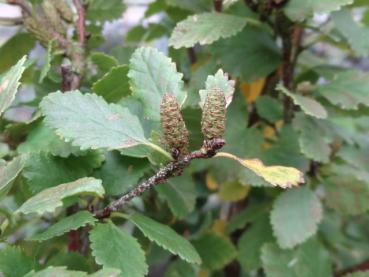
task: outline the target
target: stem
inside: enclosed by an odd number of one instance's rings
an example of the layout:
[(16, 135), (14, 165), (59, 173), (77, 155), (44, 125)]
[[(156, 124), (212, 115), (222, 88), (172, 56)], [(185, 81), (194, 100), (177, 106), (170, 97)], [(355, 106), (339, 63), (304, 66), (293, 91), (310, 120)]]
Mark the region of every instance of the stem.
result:
[(222, 139), (217, 138), (209, 141), (204, 141), (203, 147), (199, 150), (194, 151), (190, 153), (179, 158), (178, 160), (172, 161), (157, 171), (154, 175), (137, 186), (130, 191), (111, 203), (103, 209), (94, 213), (95, 218), (101, 219), (109, 217), (112, 213), (117, 211), (123, 206), (131, 200), (136, 197), (140, 195), (144, 192), (150, 189), (154, 186), (158, 184), (166, 182), (169, 178), (177, 176), (181, 174), (186, 167), (190, 164), (191, 160), (196, 159), (209, 159), (216, 155), (216, 151), (223, 147), (226, 142)]
[(76, 28), (78, 32), (79, 38), (79, 42), (81, 47), (84, 47), (86, 42), (86, 36), (85, 17), (85, 10), (83, 6), (80, 1), (81, 0), (73, 0), (73, 2), (77, 10), (78, 18), (76, 22)]
[(149, 142), (149, 143), (144, 144), (146, 145), (153, 149), (162, 154), (167, 158), (170, 160), (173, 160), (172, 156), (169, 153), (159, 146), (155, 144)]
[(28, 3), (24, 0), (8, 0), (7, 3), (11, 5), (16, 5), (20, 7), (24, 13), (25, 13), (30, 16), (32, 15), (32, 9)]

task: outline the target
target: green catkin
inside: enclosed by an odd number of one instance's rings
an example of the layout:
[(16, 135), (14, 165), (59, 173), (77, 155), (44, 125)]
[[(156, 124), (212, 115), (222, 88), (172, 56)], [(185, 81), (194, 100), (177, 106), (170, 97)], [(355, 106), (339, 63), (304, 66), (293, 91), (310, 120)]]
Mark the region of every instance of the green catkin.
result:
[(208, 93), (206, 97), (203, 109), (201, 124), (202, 132), (206, 140), (217, 138), (221, 138), (223, 136), (225, 129), (226, 104), (225, 94), (218, 88), (212, 88)]
[(66, 21), (68, 22), (72, 22), (73, 20), (73, 12), (69, 5), (63, 0), (51, 0), (54, 6), (57, 10), (62, 18)]
[(65, 31), (61, 17), (57, 9), (54, 5), (53, 1), (49, 0), (44, 0), (42, 3), (42, 9), (45, 16), (47, 20), (51, 25), (58, 33), (63, 34), (65, 33)]
[(161, 104), (161, 113), (160, 111), (161, 119), (161, 126), (165, 141), (167, 145), (171, 150), (175, 149), (179, 150), (182, 154), (187, 152), (187, 149), (189, 141), (189, 133), (186, 127), (185, 123), (181, 114), (179, 105), (174, 95), (168, 93), (163, 96)]

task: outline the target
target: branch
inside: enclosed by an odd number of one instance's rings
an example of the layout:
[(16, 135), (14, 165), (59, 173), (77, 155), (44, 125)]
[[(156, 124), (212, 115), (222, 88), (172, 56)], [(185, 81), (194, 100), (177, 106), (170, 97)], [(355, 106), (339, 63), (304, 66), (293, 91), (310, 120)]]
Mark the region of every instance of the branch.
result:
[(86, 42), (86, 35), (85, 16), (85, 9), (81, 3), (80, 0), (73, 0), (73, 2), (76, 8), (78, 17), (76, 23), (76, 27), (79, 37), (79, 42), (81, 47), (84, 47)]
[(207, 159), (211, 158), (215, 155), (217, 150), (221, 149), (225, 144), (224, 139), (216, 138), (208, 141), (204, 141), (203, 147), (199, 150), (194, 151), (188, 154), (181, 157), (177, 160), (171, 162), (162, 168), (154, 175), (130, 191), (111, 203), (105, 208), (94, 213), (94, 216), (99, 219), (101, 219), (109, 217), (111, 213), (118, 210), (132, 199), (140, 195), (147, 190), (151, 189), (155, 185), (166, 182), (169, 178), (174, 177), (180, 175), (185, 168), (190, 164), (191, 160), (196, 159)]
[(356, 272), (369, 270), (369, 260), (367, 260), (359, 264), (339, 271), (334, 274), (335, 277), (341, 277), (347, 274)]
[(7, 3), (11, 5), (15, 5), (20, 7), (23, 12), (30, 16), (32, 15), (32, 9), (30, 5), (24, 0), (8, 0)]
[(23, 23), (23, 21), (22, 17), (0, 17), (0, 23), (3, 25), (19, 25)]

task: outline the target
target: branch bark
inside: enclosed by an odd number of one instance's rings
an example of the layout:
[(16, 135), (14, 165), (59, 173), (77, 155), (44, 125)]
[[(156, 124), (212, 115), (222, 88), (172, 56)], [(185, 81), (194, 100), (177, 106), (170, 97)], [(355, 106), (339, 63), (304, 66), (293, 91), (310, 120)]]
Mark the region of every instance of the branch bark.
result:
[(205, 141), (201, 149), (192, 152), (186, 155), (182, 156), (178, 159), (169, 163), (158, 171), (151, 177), (130, 191), (111, 203), (103, 209), (95, 212), (94, 215), (96, 218), (101, 219), (109, 217), (111, 213), (119, 210), (123, 206), (131, 200), (136, 197), (140, 195), (144, 192), (150, 189), (156, 185), (166, 182), (169, 178), (180, 175), (184, 169), (188, 166), (193, 159), (207, 159), (211, 158), (216, 154), (217, 150), (221, 149), (225, 144), (225, 140), (218, 138), (216, 138), (208, 141)]

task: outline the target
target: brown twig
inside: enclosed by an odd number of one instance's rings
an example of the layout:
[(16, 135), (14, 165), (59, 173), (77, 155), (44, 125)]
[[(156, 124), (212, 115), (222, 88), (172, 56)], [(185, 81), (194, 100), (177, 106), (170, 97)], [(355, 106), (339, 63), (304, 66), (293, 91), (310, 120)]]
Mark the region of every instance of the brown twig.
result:
[(338, 271), (333, 275), (336, 277), (341, 277), (346, 275), (347, 274), (361, 271), (365, 271), (369, 270), (369, 260), (367, 260), (361, 263), (345, 269)]
[(83, 5), (81, 4), (80, 0), (73, 0), (73, 2), (76, 8), (78, 17), (76, 23), (76, 28), (78, 33), (80, 46), (83, 47), (85, 46), (86, 40), (86, 35), (85, 16), (85, 9)]
[(203, 147), (199, 150), (194, 151), (188, 154), (183, 156), (176, 160), (169, 163), (158, 171), (151, 177), (130, 191), (111, 203), (103, 209), (95, 212), (94, 215), (96, 218), (101, 219), (109, 217), (111, 213), (118, 210), (132, 199), (140, 195), (144, 192), (150, 189), (154, 186), (158, 184), (166, 182), (169, 178), (180, 175), (185, 167), (186, 168), (193, 159), (205, 159), (212, 158), (216, 153), (216, 151), (223, 147), (225, 143), (224, 139), (217, 138), (207, 141), (205, 141)]
[(5, 23), (7, 25), (19, 25), (23, 23), (23, 21), (22, 17), (0, 17), (0, 21), (3, 25)]
[(222, 11), (223, 5), (223, 1), (221, 0), (214, 0), (213, 3), (215, 11), (220, 12)]

